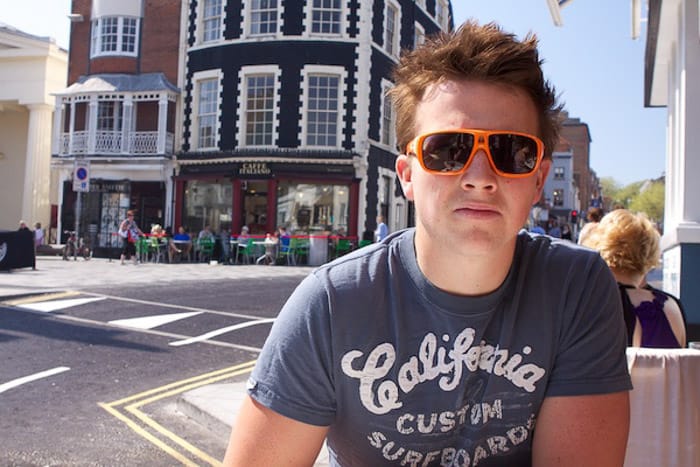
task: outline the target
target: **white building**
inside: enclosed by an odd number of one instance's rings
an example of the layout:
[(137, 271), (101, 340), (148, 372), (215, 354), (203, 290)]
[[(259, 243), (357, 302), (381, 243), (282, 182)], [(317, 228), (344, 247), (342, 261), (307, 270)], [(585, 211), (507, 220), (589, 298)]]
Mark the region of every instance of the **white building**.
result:
[(51, 190), (51, 143), (52, 117), (55, 99), (52, 93), (65, 87), (67, 78), (67, 52), (56, 45), (53, 39), (28, 34), (0, 22), (0, 230), (16, 230), (20, 218), (32, 225), (39, 221), (45, 228), (51, 224), (51, 206), (58, 202), (50, 196), (56, 191)]

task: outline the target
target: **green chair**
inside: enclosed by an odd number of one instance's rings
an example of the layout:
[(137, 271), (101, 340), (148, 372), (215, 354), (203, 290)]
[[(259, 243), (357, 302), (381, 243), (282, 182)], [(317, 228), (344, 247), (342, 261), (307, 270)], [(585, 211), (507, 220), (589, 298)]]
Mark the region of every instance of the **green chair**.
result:
[(351, 251), (352, 245), (349, 239), (345, 238), (338, 238), (335, 244), (333, 252), (333, 258), (337, 258)]
[(215, 243), (213, 239), (209, 238), (203, 238), (198, 240), (198, 261), (210, 261), (213, 256), (214, 246)]
[(146, 237), (139, 237), (137, 241), (135, 242), (136, 256), (139, 262), (146, 262), (148, 259), (149, 245), (150, 239)]
[(361, 248), (365, 246), (371, 245), (374, 242), (371, 240), (361, 240), (358, 245), (359, 248)]
[(308, 263), (308, 259), (310, 244), (309, 238), (298, 238), (292, 237), (290, 245), (294, 253), (294, 264), (299, 264), (302, 257), (304, 264)]
[(236, 248), (235, 257), (235, 262), (237, 265), (240, 256), (245, 263), (245, 264), (249, 264), (250, 260), (254, 253), (253, 244), (253, 238), (248, 239), (238, 243)]
[(288, 236), (282, 236), (279, 241), (279, 246), (278, 257), (280, 261), (286, 262), (287, 265), (296, 265), (296, 252), (294, 244), (294, 239)]

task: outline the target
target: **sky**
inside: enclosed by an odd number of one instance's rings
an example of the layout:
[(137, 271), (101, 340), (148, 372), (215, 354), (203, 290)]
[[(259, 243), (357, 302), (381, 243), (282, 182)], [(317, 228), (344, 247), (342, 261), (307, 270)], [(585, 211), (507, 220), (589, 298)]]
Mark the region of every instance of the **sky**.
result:
[[(570, 0), (562, 10), (563, 27), (555, 27), (545, 0), (452, 0), (455, 24), (459, 24), (471, 17), (481, 23), (496, 21), (506, 30), (522, 37), (533, 31), (540, 39), (540, 52), (546, 77), (554, 86), (571, 118), (578, 118), (588, 125), (592, 140), (590, 150), (590, 166), (600, 178), (611, 177), (621, 185), (661, 176), (665, 167), (666, 108), (644, 108), (644, 55), (647, 23), (643, 22), (640, 37), (634, 41), (631, 37), (631, 0)], [(33, 35), (53, 37), (59, 46), (68, 49), (70, 0), (0, 0), (0, 21)]]

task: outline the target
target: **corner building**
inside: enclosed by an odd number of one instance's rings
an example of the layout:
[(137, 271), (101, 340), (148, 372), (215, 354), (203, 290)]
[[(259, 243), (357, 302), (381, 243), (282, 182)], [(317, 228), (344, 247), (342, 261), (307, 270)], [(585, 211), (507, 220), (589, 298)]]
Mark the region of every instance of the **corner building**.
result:
[(391, 73), (401, 51), (422, 43), (427, 35), (452, 28), (451, 7), (449, 0), (191, 0), (181, 28), (187, 33), (184, 66), (182, 151), (177, 154), (174, 181), (174, 227), (182, 225), (194, 233), (209, 223), (215, 231), (225, 227), (236, 233), (246, 224), (254, 235), (269, 232), (282, 224), (295, 233), (313, 233), (329, 230), (356, 237), (375, 228), (377, 214), (383, 214), (392, 231), (413, 222), (408, 201), (403, 197), (393, 169), (397, 152), (394, 127), (395, 114), (385, 93), (393, 86)]
[[(52, 169), (59, 182), (56, 196), (59, 203), (59, 242), (65, 243), (65, 230), (73, 230), (77, 223), (79, 235), (87, 238), (97, 255), (115, 254), (122, 244), (116, 232), (128, 209), (135, 210), (137, 223), (146, 232), (155, 222), (166, 226), (171, 218), (173, 161), (178, 146), (181, 93), (178, 85), (182, 41), (180, 33), (183, 4), (181, 0), (72, 0), (72, 19), (68, 68), (68, 87), (57, 93), (53, 127)], [(82, 166), (89, 174), (83, 191), (75, 191), (74, 174)]]

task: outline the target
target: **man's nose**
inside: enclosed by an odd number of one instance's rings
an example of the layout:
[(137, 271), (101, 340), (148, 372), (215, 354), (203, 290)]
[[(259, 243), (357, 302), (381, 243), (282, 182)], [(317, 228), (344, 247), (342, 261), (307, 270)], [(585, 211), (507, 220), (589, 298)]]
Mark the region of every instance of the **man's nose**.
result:
[(462, 176), (462, 186), (466, 189), (486, 189), (493, 190), (496, 186), (496, 178), (499, 176), (493, 170), (490, 164), (485, 150), (480, 148), (472, 158), (470, 165)]

